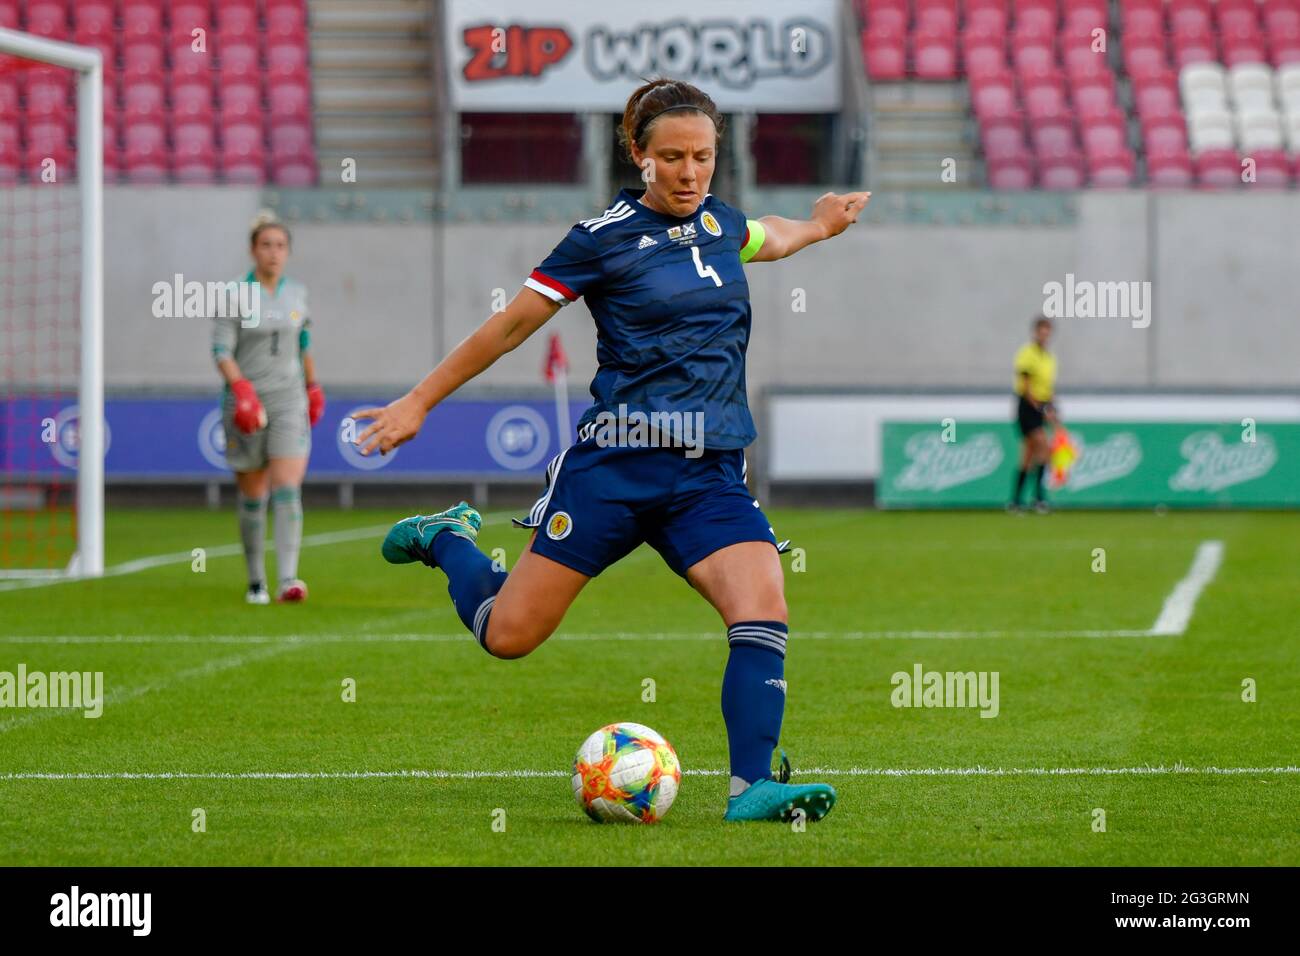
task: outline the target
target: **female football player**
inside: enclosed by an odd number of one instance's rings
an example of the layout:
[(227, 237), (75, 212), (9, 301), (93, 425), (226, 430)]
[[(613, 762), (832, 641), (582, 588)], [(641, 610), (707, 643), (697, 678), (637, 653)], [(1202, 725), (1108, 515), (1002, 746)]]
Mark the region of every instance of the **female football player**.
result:
[[(645, 191), (623, 190), (604, 213), (575, 225), (504, 310), (491, 316), (408, 394), (388, 405), (357, 414), (372, 421), (357, 438), (363, 452), (387, 452), (415, 436), (430, 409), (536, 332), (562, 306), (584, 295), (597, 326), (599, 369), (590, 387), (596, 403), (579, 420), (578, 441), (551, 460), (544, 492), (521, 525), (535, 529), (528, 547), (508, 576), (474, 545), (482, 518), (469, 504), (397, 522), (384, 541), (382, 554), (392, 563), (420, 562), (444, 570), (458, 615), (485, 649), (497, 658), (521, 658), (547, 640), (587, 581), (646, 541), (718, 611), (727, 629), (730, 650), (721, 688), (732, 775), (726, 820), (788, 819), (797, 809), (816, 820), (831, 810), (836, 792), (827, 784), (790, 785), (788, 763), (774, 780), (771, 764), (784, 713), (787, 613), (776, 537), (745, 483), (744, 450), (757, 436), (747, 403), (744, 366), (752, 313), (742, 263), (782, 259), (815, 242), (838, 235), (858, 218), (870, 194), (822, 195), (807, 222), (768, 217), (754, 221), (710, 194), (722, 123), (711, 97), (686, 82), (658, 79), (636, 89), (627, 103), (621, 130), (630, 158), (643, 172)], [(664, 448), (673, 417), (702, 423), (703, 441)], [(631, 426), (658, 415), (657, 441)]]
[(325, 399), (309, 349), (309, 314), (305, 286), (283, 275), (291, 244), (290, 230), (270, 213), (261, 213), (254, 222), (249, 243), (254, 266), (241, 281), (254, 284), (256, 307), (245, 317), (216, 318), (212, 346), (214, 360), (225, 383), (223, 411), (227, 464), (236, 474), (239, 522), (248, 575), (247, 603), (262, 605), (269, 604), (263, 556), (268, 493), (273, 514), (278, 580), (277, 601), (302, 602), (308, 591), (297, 570), (302, 528), (301, 487), (310, 449), (310, 431), (323, 413)]

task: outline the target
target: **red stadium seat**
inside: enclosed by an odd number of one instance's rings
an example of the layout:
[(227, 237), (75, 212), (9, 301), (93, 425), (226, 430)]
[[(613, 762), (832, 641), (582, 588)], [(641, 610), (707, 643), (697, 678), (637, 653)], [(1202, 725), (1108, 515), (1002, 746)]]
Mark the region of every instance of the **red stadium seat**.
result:
[(60, 0), (29, 0), (27, 6), (25, 31), (29, 33), (50, 39), (67, 40), (70, 34), (67, 5)]
[(1022, 129), (1019, 123), (1012, 121), (995, 121), (981, 126), (981, 144), (986, 157), (990, 162), (1008, 158), (1027, 156), (1029, 152)]
[(1063, 157), (1039, 162), (1039, 181), (1042, 188), (1048, 190), (1070, 191), (1081, 189), (1086, 181), (1082, 159), (1078, 157)]
[(43, 158), (50, 157), (60, 163), (67, 158), (70, 148), (70, 136), (67, 122), (63, 118), (47, 117), (28, 122), (26, 130), (27, 154), (30, 165), (38, 165)]
[(183, 42), (172, 48), (171, 55), (172, 72), (173, 81), (184, 78), (207, 77), (215, 67), (215, 59), (209, 45), (203, 51), (195, 50), (193, 43)]
[(180, 82), (172, 88), (173, 117), (176, 122), (212, 122), (214, 111), (211, 87), (205, 81), (197, 82)]
[(78, 0), (73, 9), (74, 21), (74, 37), (79, 40), (95, 37), (107, 37), (111, 38), (115, 36), (115, 15), (113, 3), (106, 0)]
[(1191, 32), (1175, 34), (1172, 39), (1173, 58), (1176, 65), (1181, 69), (1191, 64), (1200, 63), (1212, 63), (1218, 61), (1218, 46), (1216, 36), (1208, 30), (1201, 32)]
[(965, 69), (971, 82), (984, 77), (1005, 75), (1008, 71), (1008, 61), (1005, 48), (1003, 44), (982, 36), (968, 37), (963, 39), (963, 53)]
[(1125, 152), (1128, 148), (1126, 124), (1122, 116), (1113, 116), (1108, 118), (1095, 120), (1081, 125), (1081, 138), (1085, 154), (1089, 156), (1104, 156)]
[(222, 157), (223, 178), (226, 183), (245, 185), (263, 185), (266, 181), (266, 164), (261, 154), (237, 153), (223, 152)]
[(1086, 163), (1088, 174), (1089, 185), (1095, 188), (1125, 188), (1133, 185), (1136, 174), (1136, 161), (1132, 151), (1125, 149), (1113, 153), (1089, 155)]
[(1153, 120), (1143, 124), (1143, 137), (1146, 150), (1151, 154), (1170, 154), (1187, 155), (1188, 145), (1186, 126), (1181, 117), (1175, 118)]
[(1105, 0), (1069, 0), (1064, 6), (1064, 14), (1061, 35), (1073, 38), (1091, 39), (1094, 30), (1100, 29), (1109, 34), (1109, 10)]
[(1069, 39), (1064, 42), (1062, 48), (1062, 57), (1066, 74), (1074, 81), (1107, 77), (1112, 77), (1112, 72), (1105, 52), (1094, 51), (1090, 42)]
[(137, 40), (127, 44), (123, 49), (123, 78), (150, 78), (161, 79), (165, 72), (163, 48), (159, 40)]
[(1136, 80), (1155, 75), (1162, 75), (1168, 72), (1169, 63), (1163, 39), (1156, 41), (1123, 41), (1123, 58), (1126, 71)]
[(1072, 100), (1080, 121), (1084, 121), (1088, 119), (1108, 116), (1116, 110), (1115, 90), (1104, 82), (1078, 84), (1073, 87)]
[(957, 51), (955, 34), (924, 33), (913, 36), (913, 60), (917, 78), (929, 80), (952, 80), (957, 78)]
[(163, 85), (159, 82), (148, 79), (132, 80), (123, 84), (123, 114), (128, 123), (143, 120), (147, 121), (162, 122), (166, 114), (166, 98)]
[(223, 2), (219, 5), (217, 27), (220, 36), (226, 41), (237, 39), (255, 40), (258, 34), (258, 21), (256, 8), (251, 6), (231, 5)]
[(937, 2), (918, 2), (916, 7), (914, 32), (946, 36), (956, 36), (958, 19), (955, 3)]
[(1031, 122), (1071, 116), (1071, 112), (1061, 83), (1041, 82), (1023, 89), (1023, 99), (1025, 111)]
[(1284, 188), (1291, 185), (1294, 177), (1292, 165), (1285, 151), (1260, 149), (1251, 152), (1245, 157), (1255, 161), (1255, 185)]
[(1073, 127), (1069, 122), (1062, 120), (1052, 120), (1031, 125), (1030, 140), (1034, 153), (1041, 159), (1047, 157), (1053, 158), (1073, 156), (1078, 153)]
[[(866, 18), (866, 29), (874, 35), (905, 36), (908, 31), (909, 14), (905, 6), (895, 6), (883, 5), (878, 8), (873, 7), (869, 9)], [(268, 27), (272, 19), (268, 12)], [(288, 10), (293, 8), (278, 8), (282, 10)]]
[(215, 154), (216, 140), (213, 126), (209, 123), (188, 122), (176, 123), (173, 130), (174, 155), (178, 157), (184, 155), (189, 157)]
[(269, 72), (279, 75), (295, 75), (299, 73), (305, 74), (308, 64), (307, 50), (303, 43), (283, 41), (268, 45), (267, 52), (267, 63)]
[(163, 5), (161, 0), (123, 0), (121, 13), (122, 17), (122, 29), (124, 44), (139, 40), (153, 41), (160, 44), (163, 34)]
[(902, 36), (890, 35), (879, 36), (865, 32), (862, 37), (863, 55), (868, 75), (872, 80), (880, 81), (903, 80), (906, 76), (906, 53), (905, 40)]
[(11, 120), (16, 122), (20, 114), (20, 99), (18, 83), (14, 78), (0, 75), (0, 122)]
[(261, 91), (255, 84), (246, 80), (222, 83), (220, 90), (220, 105), (223, 122), (231, 122), (239, 120), (249, 120), (262, 116)]
[(1300, 35), (1300, 5), (1293, 3), (1275, 2), (1265, 4), (1262, 13), (1262, 17), (1266, 32), (1270, 34), (1289, 34)]
[(1018, 113), (1018, 105), (1014, 89), (1010, 81), (996, 78), (990, 78), (977, 84), (971, 83), (971, 99), (974, 112), (982, 121), (1016, 117)]
[(167, 145), (167, 137), (165, 127), (161, 121), (144, 120), (134, 121), (128, 119), (123, 124), (123, 141), (128, 157), (133, 153), (155, 148), (165, 150)]
[(311, 98), (309, 89), (305, 84), (286, 81), (273, 84), (268, 88), (269, 114), (273, 121), (277, 119), (306, 119), (310, 117), (311, 109)]
[(1007, 32), (1009, 20), (1007, 6), (1005, 0), (965, 0), (965, 31), (1001, 36)]
[(1203, 186), (1219, 188), (1237, 186), (1241, 184), (1242, 166), (1239, 158), (1234, 150), (1226, 149), (1213, 149), (1204, 151), (1195, 157), (1193, 161), (1197, 183)]
[(305, 44), (307, 34), (305, 17), (299, 7), (283, 6), (269, 9), (267, 13), (265, 34), (268, 44), (286, 40)]
[(223, 83), (238, 78), (250, 79), (258, 77), (261, 71), (257, 46), (253, 43), (240, 40), (229, 40), (223, 35), (219, 50), (220, 56), (220, 70)]
[(1012, 42), (1012, 61), (1018, 75), (1051, 73), (1056, 67), (1056, 58), (1053, 41), (1034, 37), (1026, 38), (1015, 37)]
[(1168, 7), (1168, 18), (1171, 31), (1175, 34), (1198, 33), (1208, 33), (1212, 31), (1211, 7), (1205, 0), (1170, 0)]
[(1267, 63), (1269, 59), (1265, 45), (1262, 40), (1251, 40), (1223, 37), (1223, 61), (1226, 66), (1231, 67), (1244, 64)]
[(232, 152), (261, 154), (263, 150), (263, 133), (260, 123), (243, 120), (232, 123), (227, 122), (227, 118), (223, 116), (222, 137), (223, 150)]
[(16, 30), (20, 28), (21, 22), (17, 0), (0, 0), (0, 27)]
[(311, 126), (305, 123), (293, 121), (286, 121), (271, 125), (270, 133), (271, 152), (273, 156), (284, 158), (310, 156), (313, 152), (313, 135)]
[(1059, 21), (1059, 10), (1054, 2), (1038, 2), (1034, 0), (1031, 2), (1017, 2), (1015, 6), (1015, 17), (1012, 27), (1013, 33), (1019, 37), (1027, 38), (1031, 37), (1048, 38), (1057, 36)]
[(1146, 120), (1177, 117), (1181, 120), (1182, 111), (1176, 79), (1170, 73), (1160, 76), (1153, 76), (1133, 85), (1133, 93), (1134, 103), (1139, 116)]
[(1154, 188), (1165, 188), (1186, 189), (1192, 186), (1194, 175), (1190, 158), (1185, 156), (1181, 159), (1166, 157), (1157, 162), (1148, 161), (1147, 186)]
[(1034, 187), (1033, 163), (1026, 157), (1010, 157), (996, 162), (988, 162), (987, 173), (990, 188), (997, 190), (1023, 191)]
[(42, 119), (52, 117), (64, 118), (70, 113), (68, 84), (46, 79), (28, 82), (26, 93), (26, 114), (29, 119)]
[(193, 29), (201, 29), (210, 32), (212, 27), (211, 8), (208, 3), (195, 0), (176, 0), (171, 9), (170, 17), (171, 31), (174, 39), (178, 34), (192, 36)]
[(169, 179), (170, 169), (167, 153), (163, 147), (142, 145), (134, 148), (128, 148), (122, 152), (122, 169), (120, 175), (121, 180), (131, 184), (142, 185), (156, 185), (165, 183)]
[(295, 159), (287, 160), (272, 159), (272, 179), (278, 185), (288, 188), (305, 188), (315, 186), (317, 182), (317, 168), (314, 164)]

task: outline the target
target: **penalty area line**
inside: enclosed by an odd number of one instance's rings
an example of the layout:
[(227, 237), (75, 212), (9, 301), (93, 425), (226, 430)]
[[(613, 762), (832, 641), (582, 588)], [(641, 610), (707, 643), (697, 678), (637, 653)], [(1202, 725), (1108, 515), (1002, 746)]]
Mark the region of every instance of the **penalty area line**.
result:
[(1186, 631), (1200, 595), (1216, 575), (1223, 559), (1224, 545), (1222, 541), (1208, 540), (1199, 544), (1188, 572), (1175, 586), (1167, 597), (1157, 618), (1149, 633), (1154, 636), (1182, 636)]
[[(563, 770), (476, 770), (460, 771), (407, 769), (382, 771), (253, 771), (231, 772), (209, 771), (75, 772), (19, 771), (0, 773), (0, 781), (88, 781), (111, 780), (129, 781), (212, 780), (250, 781), (375, 780), (404, 779), (427, 780), (483, 780), (569, 778), (573, 773)], [(1300, 766), (1248, 767), (1192, 766), (1175, 764), (1122, 767), (959, 767), (903, 768), (852, 767), (842, 768), (815, 767), (799, 770), (801, 777), (948, 777), (1217, 776), (1300, 775)], [(687, 776), (720, 777), (729, 775), (730, 771), (723, 769), (686, 769)]]

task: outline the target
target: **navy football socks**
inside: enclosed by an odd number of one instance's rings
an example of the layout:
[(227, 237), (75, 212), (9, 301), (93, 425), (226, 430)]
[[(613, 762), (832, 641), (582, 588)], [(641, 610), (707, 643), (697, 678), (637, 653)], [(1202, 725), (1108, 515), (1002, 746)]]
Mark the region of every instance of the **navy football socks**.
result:
[(448, 591), (459, 616), (481, 646), (486, 650), (485, 640), (490, 612), (496, 596), (507, 578), (507, 572), (494, 570), (492, 560), (467, 538), (450, 531), (444, 531), (434, 538), (432, 548), (434, 560), (449, 578)]
[(738, 622), (728, 629), (729, 655), (722, 686), (722, 710), (728, 735), (731, 770), (731, 796), (740, 793), (750, 784), (771, 776), (771, 760), (779, 739), (785, 701), (784, 658), (789, 626), (779, 621)]

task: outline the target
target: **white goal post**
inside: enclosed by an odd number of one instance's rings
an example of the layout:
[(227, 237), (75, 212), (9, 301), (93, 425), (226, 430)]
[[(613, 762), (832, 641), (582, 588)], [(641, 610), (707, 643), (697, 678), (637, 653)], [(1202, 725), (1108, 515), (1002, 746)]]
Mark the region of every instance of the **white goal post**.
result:
[(78, 394), (77, 513), (77, 550), (65, 573), (81, 577), (98, 577), (104, 573), (104, 452), (103, 297), (103, 66), (99, 50), (48, 39), (0, 27), (0, 54), (7, 54), (75, 71), (77, 76), (77, 172), (80, 194), (81, 270), (80, 289), (80, 369)]

